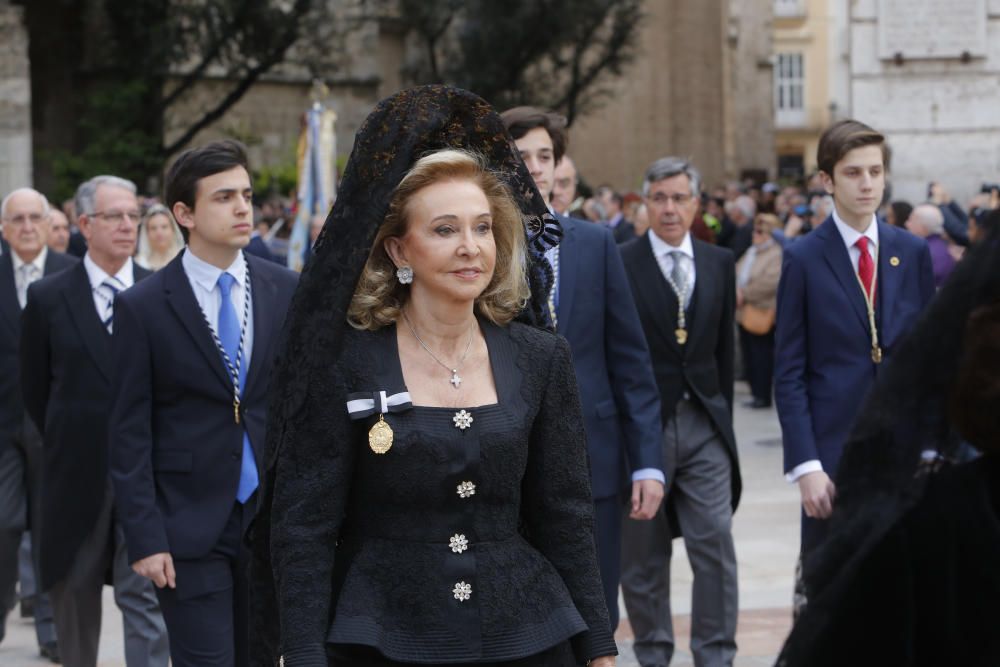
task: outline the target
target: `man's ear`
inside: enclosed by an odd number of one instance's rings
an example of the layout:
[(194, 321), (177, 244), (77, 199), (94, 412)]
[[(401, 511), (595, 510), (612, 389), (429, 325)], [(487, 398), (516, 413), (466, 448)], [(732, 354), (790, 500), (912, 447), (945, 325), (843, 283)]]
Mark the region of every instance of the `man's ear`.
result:
[(179, 201), (175, 202), (171, 210), (177, 223), (181, 226), (189, 230), (193, 229), (195, 225), (193, 217), (193, 209), (189, 208), (185, 203)]
[(833, 176), (824, 171), (819, 172), (820, 179), (826, 192), (831, 195), (834, 193), (834, 181)]

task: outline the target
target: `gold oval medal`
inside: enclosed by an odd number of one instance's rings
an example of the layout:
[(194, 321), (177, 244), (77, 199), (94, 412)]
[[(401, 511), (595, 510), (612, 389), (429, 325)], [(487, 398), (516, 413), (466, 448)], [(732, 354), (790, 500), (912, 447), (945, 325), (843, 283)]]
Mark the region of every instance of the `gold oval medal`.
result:
[(383, 415), (380, 415), (379, 420), (371, 428), (369, 432), (369, 445), (373, 452), (377, 454), (385, 454), (391, 448), (393, 441), (393, 432), (389, 424), (384, 421)]
[(677, 342), (682, 345), (686, 344), (688, 333), (686, 329), (682, 328), (678, 328), (675, 330), (675, 334)]

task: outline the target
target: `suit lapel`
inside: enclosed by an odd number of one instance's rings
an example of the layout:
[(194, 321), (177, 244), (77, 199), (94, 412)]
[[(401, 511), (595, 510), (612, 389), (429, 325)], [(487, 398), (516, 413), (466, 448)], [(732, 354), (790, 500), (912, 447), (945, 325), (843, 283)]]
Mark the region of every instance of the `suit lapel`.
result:
[(230, 393), (233, 387), (232, 380), (225, 368), (220, 354), (213, 339), (207, 323), (194, 294), (182, 264), (183, 252), (163, 268), (165, 297), (175, 314), (192, 338), (201, 353), (218, 378), (226, 387)]
[(0, 315), (7, 324), (15, 337), (19, 336), (21, 310), (18, 302), (11, 255), (11, 251), (8, 246), (0, 257)]
[(83, 341), (101, 374), (110, 382), (111, 339), (96, 310), (90, 280), (83, 262), (79, 262), (72, 270), (75, 274), (69, 286), (62, 294)]
[(270, 358), (268, 353), (274, 333), (274, 311), (272, 307), (277, 301), (277, 287), (259, 272), (254, 270), (254, 263), (247, 256), (247, 263), (250, 276), (252, 293), (253, 327), (253, 351), (244, 389), (243, 394), (248, 395), (258, 377), (266, 374), (268, 370), (265, 366)]
[(813, 232), (821, 237), (825, 244), (823, 255), (826, 262), (848, 297), (852, 309), (867, 333), (869, 326), (867, 308), (857, 276), (852, 265), (848, 252), (831, 216)]
[(899, 232), (888, 225), (879, 222), (879, 235), (878, 270), (877, 276), (878, 300), (877, 308), (880, 312), (881, 326), (883, 333), (883, 345), (890, 345), (895, 337), (893, 312), (901, 286), (902, 273), (899, 260), (899, 253), (897, 240)]
[(569, 331), (569, 323), (572, 313), (572, 307), (579, 264), (579, 256), (575, 224), (571, 222), (563, 222), (565, 233), (559, 245), (559, 275), (557, 317), (557, 329), (564, 331)]
[[(700, 241), (692, 239), (692, 246), (694, 255), (695, 277), (694, 293), (691, 301), (692, 320), (688, 325), (691, 337), (706, 335), (707, 317), (706, 313), (710, 312), (709, 306), (716, 292), (717, 271), (711, 264), (708, 255), (700, 245)], [(684, 350), (688, 349), (691, 345), (685, 345)]]
[(679, 354), (683, 354), (682, 346), (678, 343), (674, 332), (676, 328), (678, 303), (676, 296), (664, 278), (647, 235), (643, 235), (640, 240), (635, 269), (640, 278), (637, 282), (638, 291), (649, 312), (653, 315), (652, 319), (660, 330), (663, 337)]

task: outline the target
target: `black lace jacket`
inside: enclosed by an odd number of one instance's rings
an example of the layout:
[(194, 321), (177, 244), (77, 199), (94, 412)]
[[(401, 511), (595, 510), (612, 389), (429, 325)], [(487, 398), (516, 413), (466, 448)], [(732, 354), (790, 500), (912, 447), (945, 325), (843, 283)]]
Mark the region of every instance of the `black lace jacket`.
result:
[[(273, 621), (280, 622), (280, 649), (286, 666), (326, 665), (325, 642), (371, 645), (394, 660), (423, 663), (490, 662), (532, 655), (571, 637), (579, 661), (616, 653), (597, 568), (593, 532), (593, 514), (581, 411), (567, 342), (551, 333), (517, 323), (502, 327), (481, 320), (497, 387), (498, 404), (465, 408), (472, 422), (456, 417), (460, 409), (413, 406), (384, 414), (395, 435), (389, 452), (377, 455), (370, 447), (368, 433), (379, 414), (351, 419), (346, 405), (331, 405), (319, 439), (314, 425), (301, 425), (303, 438), (284, 432), (285, 451), (277, 451), (274, 494), (269, 513), (273, 582), (265, 581), (268, 573), (254, 572), (257, 664), (274, 663)], [(340, 395), (394, 395), (405, 391), (393, 327), (376, 332), (348, 331), (338, 366), (330, 372)], [(276, 610), (267, 609), (268, 590), (276, 596)], [(292, 419), (284, 429), (298, 428)]]

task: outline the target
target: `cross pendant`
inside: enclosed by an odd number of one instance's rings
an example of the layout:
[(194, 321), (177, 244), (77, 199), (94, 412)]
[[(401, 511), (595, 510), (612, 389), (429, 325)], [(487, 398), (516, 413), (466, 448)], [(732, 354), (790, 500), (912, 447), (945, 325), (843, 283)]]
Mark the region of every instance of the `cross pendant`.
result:
[(462, 378), (458, 376), (457, 369), (452, 369), (452, 376), (449, 381), (457, 390), (462, 382)]

